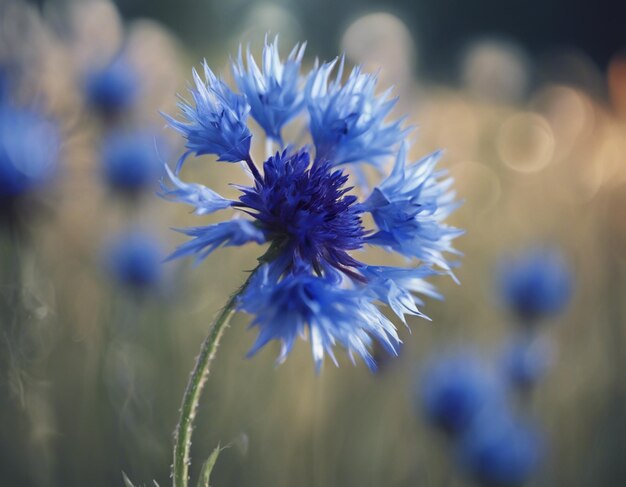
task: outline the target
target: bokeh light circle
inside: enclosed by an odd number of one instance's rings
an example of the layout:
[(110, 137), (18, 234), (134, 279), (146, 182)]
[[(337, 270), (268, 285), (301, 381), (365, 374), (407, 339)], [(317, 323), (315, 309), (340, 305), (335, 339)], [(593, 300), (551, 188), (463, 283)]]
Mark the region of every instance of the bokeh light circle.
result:
[(536, 113), (517, 113), (506, 119), (501, 126), (496, 137), (496, 148), (501, 161), (509, 168), (519, 172), (530, 173), (542, 170), (550, 163), (553, 157), (555, 146), (555, 140), (553, 131), (546, 119)]

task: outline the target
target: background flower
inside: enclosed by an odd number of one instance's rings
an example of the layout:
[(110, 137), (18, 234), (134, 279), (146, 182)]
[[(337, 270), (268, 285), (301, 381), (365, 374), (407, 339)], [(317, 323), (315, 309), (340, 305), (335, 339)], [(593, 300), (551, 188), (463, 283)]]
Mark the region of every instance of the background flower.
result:
[(557, 250), (548, 248), (533, 248), (501, 263), (499, 284), (503, 301), (520, 320), (531, 324), (545, 317), (556, 314), (566, 306), (571, 298), (572, 288), (572, 276), (564, 258)]

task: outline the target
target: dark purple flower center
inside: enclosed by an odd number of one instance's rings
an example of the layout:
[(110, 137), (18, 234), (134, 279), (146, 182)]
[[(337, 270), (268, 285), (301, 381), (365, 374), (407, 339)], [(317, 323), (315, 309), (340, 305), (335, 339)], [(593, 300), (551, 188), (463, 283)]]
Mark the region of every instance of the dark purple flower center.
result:
[(310, 155), (305, 149), (294, 154), (283, 153), (269, 158), (264, 164), (264, 174), (254, 187), (244, 189), (238, 206), (246, 208), (249, 213), (254, 216), (286, 260), (286, 269), (303, 263), (311, 266), (316, 272), (321, 273), (330, 266), (357, 277), (353, 268), (360, 267), (360, 263), (349, 255), (349, 251), (361, 248), (365, 234), (360, 216), (361, 210), (355, 204), (357, 197), (346, 194), (353, 188), (344, 186), (349, 177), (340, 170), (333, 170), (330, 163), (317, 161), (310, 164)]

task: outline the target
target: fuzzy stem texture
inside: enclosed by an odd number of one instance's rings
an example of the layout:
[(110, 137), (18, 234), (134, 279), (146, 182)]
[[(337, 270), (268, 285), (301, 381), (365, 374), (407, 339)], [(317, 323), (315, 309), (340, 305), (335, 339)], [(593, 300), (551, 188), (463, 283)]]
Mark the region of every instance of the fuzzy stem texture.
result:
[(254, 270), (238, 291), (233, 294), (217, 316), (209, 333), (203, 343), (187, 385), (180, 410), (180, 417), (176, 429), (174, 439), (173, 464), (173, 470), (172, 474), (174, 487), (187, 487), (189, 478), (190, 452), (192, 430), (201, 394), (209, 374), (209, 369), (224, 331), (234, 313), (238, 296), (245, 290), (256, 270)]

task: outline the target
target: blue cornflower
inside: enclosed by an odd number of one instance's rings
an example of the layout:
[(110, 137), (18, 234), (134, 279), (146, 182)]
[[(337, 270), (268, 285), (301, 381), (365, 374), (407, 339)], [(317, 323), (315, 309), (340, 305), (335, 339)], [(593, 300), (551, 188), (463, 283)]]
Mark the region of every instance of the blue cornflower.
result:
[(541, 379), (545, 376), (552, 362), (553, 357), (549, 343), (545, 340), (537, 337), (518, 336), (510, 340), (505, 346), (502, 352), (501, 359), (502, 368), (509, 382), (515, 387), (521, 389), (527, 389), (533, 386)]
[(493, 409), (501, 406), (504, 402), (504, 392), (501, 383), (486, 364), (481, 360), (477, 354), (467, 351), (458, 351), (446, 353), (433, 359), (426, 367), (421, 379), (418, 395), (418, 401), (427, 421), (447, 434), (455, 437), (465, 432), (480, 416)]
[(43, 117), (35, 108), (20, 108), (11, 106), (7, 103), (0, 106), (0, 200), (11, 200), (26, 194), (38, 188), (51, 179), (57, 169), (59, 156), (60, 142), (60, 135), (57, 127), (53, 122)]
[(569, 302), (572, 294), (573, 277), (569, 267), (563, 255), (556, 249), (535, 247), (527, 250), (511, 258), (502, 261), (498, 270), (498, 283), (503, 301), (516, 316), (525, 323), (531, 324), (545, 317), (557, 314), (565, 308)]
[[(386, 122), (387, 117), (396, 103), (397, 99), (389, 99), (390, 89), (377, 97), (375, 91), (377, 79), (375, 75), (362, 73), (360, 65), (354, 68), (343, 84), (344, 58), (340, 58), (314, 69), (308, 78), (305, 91), (306, 102), (310, 118), (310, 129), (316, 150), (316, 157), (331, 161), (335, 165), (358, 162), (366, 162), (380, 167), (385, 158), (394, 154), (400, 141), (404, 139), (408, 133), (408, 129), (402, 129), (404, 118), (390, 122)], [(335, 78), (330, 80), (333, 70), (339, 61), (339, 65)]]
[(87, 102), (92, 106), (107, 115), (119, 113), (132, 107), (137, 100), (140, 88), (138, 75), (130, 62), (122, 55), (118, 55), (103, 67), (95, 68), (86, 75), (84, 87)]
[(461, 467), (481, 485), (492, 487), (517, 487), (525, 484), (539, 469), (544, 452), (543, 439), (534, 426), (512, 417), (509, 412), (503, 411), (498, 414), (493, 414), (479, 419), (463, 437), (458, 447), (458, 459)]
[(268, 44), (266, 39), (262, 58), (263, 62), (260, 69), (257, 65), (248, 48), (246, 52), (246, 58), (247, 70), (244, 64), (242, 49), (240, 48), (237, 61), (232, 64), (234, 77), (238, 87), (245, 96), (250, 106), (250, 114), (262, 127), (268, 135), (282, 145), (281, 128), (297, 115), (304, 108), (304, 98), (300, 88), (301, 82), (300, 73), (301, 63), (304, 53), (305, 45), (296, 45), (284, 62), (281, 61), (278, 50), (278, 35), (272, 44)]
[(156, 139), (155, 135), (149, 132), (140, 130), (120, 130), (108, 134), (103, 142), (101, 158), (103, 176), (107, 184), (113, 189), (122, 193), (132, 195), (136, 194), (143, 190), (156, 186), (158, 178), (162, 170), (162, 166), (158, 158), (155, 148)]
[[(199, 261), (221, 246), (236, 246), (251, 242), (269, 245), (255, 270), (236, 300), (238, 308), (254, 315), (252, 325), (260, 331), (251, 354), (273, 339), (282, 342), (281, 361), (287, 356), (297, 336), (309, 337), (316, 365), (320, 366), (326, 353), (335, 361), (334, 345), (343, 346), (352, 358), (360, 357), (371, 367), (375, 366), (371, 353), (374, 340), (394, 354), (400, 343), (394, 324), (381, 313), (375, 304), (387, 304), (404, 322), (406, 314), (422, 316), (420, 295), (440, 297), (424, 278), (442, 271), (430, 268), (445, 263), (443, 253), (451, 249), (450, 241), (458, 233), (444, 232), (441, 220), (453, 207), (451, 194), (429, 179), (440, 176), (431, 172), (424, 173), (422, 182), (434, 223), (418, 234), (434, 250), (418, 252), (419, 241), (414, 242), (412, 256), (422, 259), (405, 267), (368, 266), (352, 255), (368, 245), (380, 245), (371, 238), (373, 231), (364, 226), (363, 213), (375, 209), (364, 204), (349, 183), (349, 176), (336, 166), (350, 161), (332, 158), (342, 154), (340, 147), (361, 145), (363, 154), (375, 153), (382, 121), (359, 127), (361, 135), (339, 141), (325, 156), (317, 147), (313, 157), (310, 147), (295, 148), (289, 145), (266, 160), (260, 170), (248, 154), (252, 135), (245, 125), (249, 108), (270, 139), (280, 135), (278, 105), (294, 108), (304, 95), (297, 81), (302, 48), (296, 47), (283, 66), (283, 82), (279, 83), (277, 45), (265, 46), (264, 75), (242, 89), (243, 95), (235, 94), (205, 66), (206, 85), (194, 74), (197, 90), (192, 90), (196, 105), (181, 104), (188, 125), (169, 118), (169, 122), (188, 139), (187, 150), (177, 164), (178, 170), (192, 151), (197, 154), (212, 153), (227, 161), (244, 161), (252, 181), (251, 185), (237, 185), (240, 196), (232, 201), (200, 184), (181, 181), (178, 173), (166, 168), (170, 184), (163, 182), (161, 194), (166, 199), (190, 204), (199, 216), (230, 208), (241, 213), (234, 218), (220, 223), (179, 230), (192, 238), (177, 249), (170, 258), (194, 255)], [(262, 77), (272, 88), (274, 103), (266, 106), (250, 99), (257, 96)], [(243, 72), (241, 58), (233, 68), (251, 83), (250, 73), (256, 72), (249, 56), (247, 73)], [(341, 113), (354, 107), (346, 94), (335, 99)], [(355, 74), (348, 91), (363, 89), (364, 78)], [(395, 127), (395, 141), (404, 137), (398, 123), (390, 122), (385, 130)], [(436, 205), (445, 204), (445, 211), (437, 212)], [(376, 98), (374, 103), (380, 112), (382, 102)], [(399, 226), (412, 224), (402, 219)], [(385, 241), (384, 246), (397, 250)]]
[(163, 273), (162, 263), (163, 255), (157, 239), (152, 235), (136, 230), (129, 230), (116, 236), (109, 244), (105, 254), (105, 264), (109, 273), (119, 284), (138, 291), (144, 291), (157, 287), (161, 281)]
[(185, 120), (181, 122), (167, 115), (163, 115), (170, 125), (184, 136), (187, 141), (186, 146), (188, 150), (179, 162), (179, 169), (187, 156), (192, 153), (198, 156), (208, 154), (218, 155), (218, 161), (237, 162), (249, 159), (249, 155), (252, 135), (250, 130), (246, 124), (250, 109), (250, 104), (246, 96), (234, 93), (224, 82), (216, 77), (205, 61), (203, 65), (205, 80), (203, 81), (195, 69), (192, 71), (195, 87), (190, 87), (189, 91), (192, 96), (194, 105), (184, 100), (179, 101), (178, 106)]

